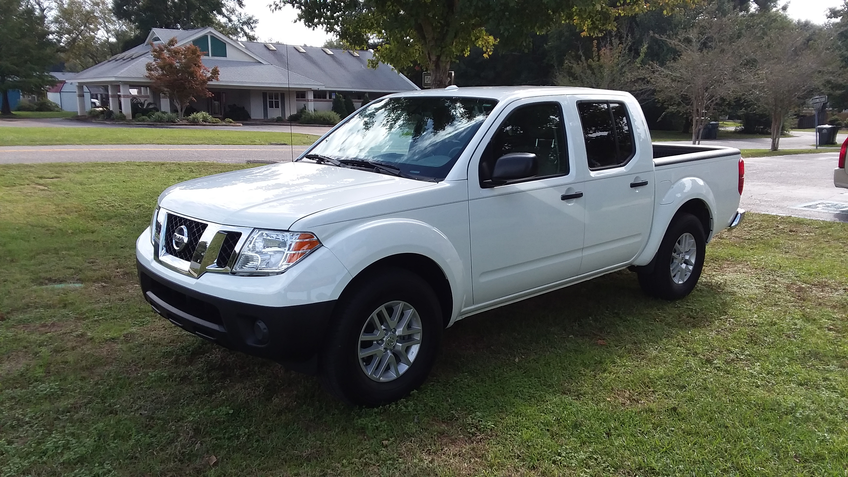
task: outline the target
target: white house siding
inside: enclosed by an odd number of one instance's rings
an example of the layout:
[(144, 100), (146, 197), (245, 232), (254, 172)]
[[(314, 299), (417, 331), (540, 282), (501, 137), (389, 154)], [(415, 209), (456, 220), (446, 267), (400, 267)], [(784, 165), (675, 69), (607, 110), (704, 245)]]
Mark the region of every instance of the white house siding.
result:
[(261, 91), (254, 90), (250, 91), (249, 102), (245, 104), (250, 114), (252, 119), (264, 119), (263, 97)]

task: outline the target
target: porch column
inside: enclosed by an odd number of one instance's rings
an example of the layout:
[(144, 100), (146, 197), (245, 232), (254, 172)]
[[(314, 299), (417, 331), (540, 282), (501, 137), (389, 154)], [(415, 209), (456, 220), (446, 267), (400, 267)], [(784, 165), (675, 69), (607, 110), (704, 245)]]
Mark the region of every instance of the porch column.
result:
[(129, 89), (129, 85), (125, 83), (120, 83), (121, 112), (126, 115), (127, 119), (132, 119), (131, 99), (131, 95)]
[(306, 91), (307, 110), (311, 112), (315, 112), (314, 105), (314, 94), (312, 89)]
[(171, 105), (169, 96), (164, 92), (160, 92), (160, 103), (159, 108), (161, 112), (167, 113), (171, 113)]
[(118, 99), (119, 95), (119, 85), (110, 84), (108, 85), (109, 99), (109, 109), (117, 112), (119, 105)]
[(283, 92), (285, 99), (285, 112), (283, 116), (285, 118), (291, 115), (296, 113), (298, 109), (297, 106), (296, 92), (292, 90), (288, 90)]
[(85, 94), (83, 85), (78, 83), (75, 87), (76, 88), (77, 104), (77, 111), (78, 115), (83, 116), (86, 114), (85, 101)]

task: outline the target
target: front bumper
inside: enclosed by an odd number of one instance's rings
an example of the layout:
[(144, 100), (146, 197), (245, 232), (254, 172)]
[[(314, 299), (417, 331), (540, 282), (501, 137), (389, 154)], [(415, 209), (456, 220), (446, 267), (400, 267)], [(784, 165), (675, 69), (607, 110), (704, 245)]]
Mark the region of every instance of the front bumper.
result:
[(141, 262), (137, 261), (140, 283), (144, 297), (156, 312), (184, 330), (228, 348), (283, 363), (288, 367), (302, 371), (310, 372), (315, 370), (315, 359), (335, 306), (335, 300), (291, 306), (278, 307), (247, 304), (200, 293), (189, 288), (161, 279)]

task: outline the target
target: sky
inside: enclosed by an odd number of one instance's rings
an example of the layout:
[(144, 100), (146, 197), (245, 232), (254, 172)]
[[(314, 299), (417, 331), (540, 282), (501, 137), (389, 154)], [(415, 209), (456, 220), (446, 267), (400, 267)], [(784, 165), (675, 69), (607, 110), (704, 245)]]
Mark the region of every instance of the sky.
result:
[[(316, 46), (321, 46), (331, 37), (321, 30), (311, 30), (301, 23), (295, 21), (297, 15), (295, 10), (291, 7), (285, 7), (283, 11), (271, 13), (267, 5), (270, 4), (270, 0), (245, 0), (245, 10), (259, 20), (257, 28), (255, 33), (260, 41)], [(840, 0), (792, 0), (779, 2), (781, 5), (790, 4), (787, 13), (791, 18), (799, 20), (806, 20), (819, 24), (826, 23), (826, 13), (829, 8), (839, 6), (844, 2)]]

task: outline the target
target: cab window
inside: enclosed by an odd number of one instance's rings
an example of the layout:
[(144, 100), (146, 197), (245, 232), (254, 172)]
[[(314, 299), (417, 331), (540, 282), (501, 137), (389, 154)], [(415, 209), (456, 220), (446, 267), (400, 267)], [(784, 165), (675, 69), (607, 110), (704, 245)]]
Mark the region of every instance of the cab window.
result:
[(490, 181), (494, 165), (498, 158), (509, 153), (523, 152), (535, 154), (538, 167), (536, 175), (521, 181), (553, 176), (568, 175), (569, 169), (565, 135), (563, 125), (563, 115), (559, 103), (537, 103), (516, 108), (501, 124), (485, 149), (480, 161), (479, 172), (481, 187)]
[(603, 101), (594, 102), (590, 101), (578, 102), (578, 109), (583, 131), (589, 169), (596, 170), (619, 167), (628, 163), (635, 154), (635, 143), (630, 122), (625, 105), (622, 103)]

